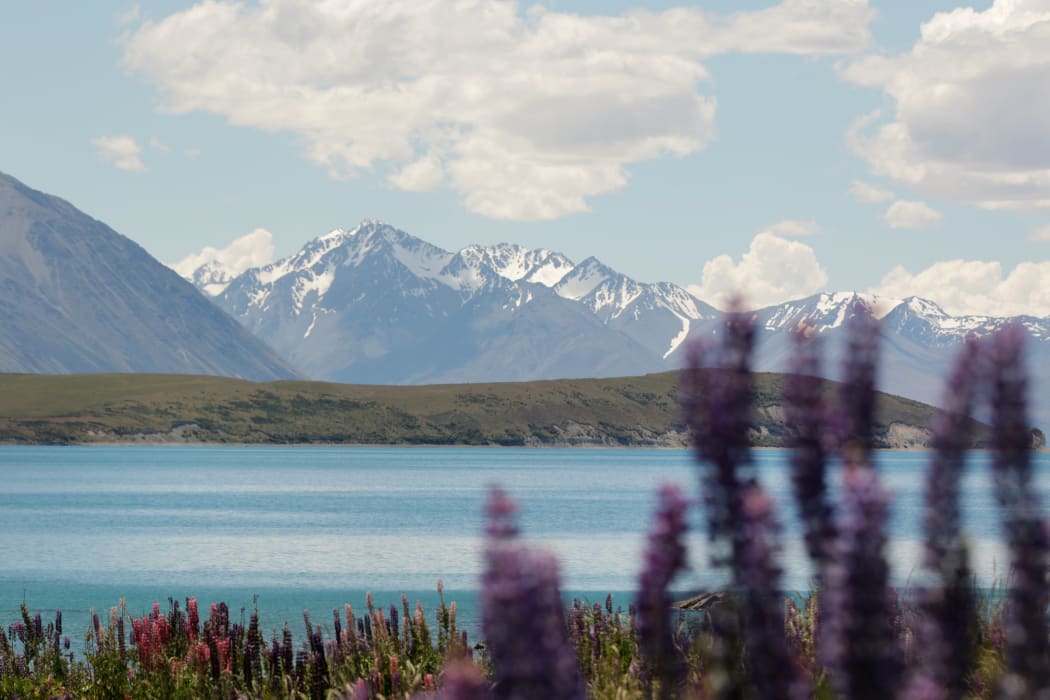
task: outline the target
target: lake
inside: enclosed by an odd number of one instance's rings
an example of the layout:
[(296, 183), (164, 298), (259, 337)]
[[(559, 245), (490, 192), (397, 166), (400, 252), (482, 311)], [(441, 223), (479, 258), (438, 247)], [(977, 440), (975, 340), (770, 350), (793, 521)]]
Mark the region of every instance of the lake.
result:
[[(154, 601), (197, 596), (203, 605), (223, 599), (236, 614), (258, 602), (264, 629), (272, 632), (287, 620), (297, 636), (302, 634), (301, 610), (309, 608), (315, 621), (330, 621), (331, 610), (346, 602), (363, 609), (365, 590), (374, 592), (377, 604), (397, 603), (401, 592), (431, 608), (436, 601), (435, 582), (443, 578), (447, 600), (457, 600), (462, 623), (476, 628), (475, 592), (479, 580), (483, 502), (489, 484), (501, 484), (520, 502), (523, 536), (556, 552), (561, 562), (564, 591), (596, 601), (613, 591), (617, 604), (629, 604), (657, 486), (666, 481), (681, 483), (692, 497), (698, 496), (697, 469), (685, 450), (341, 447), (118, 447), (0, 447), (0, 625), (12, 623), (23, 598), (33, 611), (63, 610), (66, 626), (82, 634), (92, 609), (104, 611), (126, 596), (129, 612), (139, 615)], [(921, 452), (880, 452), (877, 457), (884, 484), (892, 492), (891, 555), (897, 584), (913, 582), (921, 543), (922, 490), (928, 454)], [(987, 583), (1002, 574), (1005, 556), (984, 453), (975, 453), (963, 487), (966, 528), (973, 544), (975, 569)], [(784, 588), (805, 590), (811, 577), (794, 516), (785, 451), (761, 450), (754, 452), (759, 477), (775, 499), (784, 528)], [(690, 547), (693, 571), (675, 584), (679, 590), (712, 589), (725, 584), (725, 574), (707, 566), (701, 512), (696, 509)], [(1036, 487), (1044, 504), (1050, 489), (1050, 454), (1035, 454)]]

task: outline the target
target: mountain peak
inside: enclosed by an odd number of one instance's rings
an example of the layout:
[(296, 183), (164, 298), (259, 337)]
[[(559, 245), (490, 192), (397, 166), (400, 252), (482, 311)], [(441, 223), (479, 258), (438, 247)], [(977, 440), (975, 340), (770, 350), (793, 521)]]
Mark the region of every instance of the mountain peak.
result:
[(902, 303), (908, 310), (917, 314), (927, 317), (946, 318), (948, 315), (941, 306), (930, 300), (915, 296), (911, 296), (904, 299)]
[(555, 288), (559, 295), (567, 299), (579, 300), (585, 297), (595, 290), (598, 286), (611, 279), (623, 277), (619, 273), (607, 266), (595, 257), (590, 256), (579, 263), (559, 281)]

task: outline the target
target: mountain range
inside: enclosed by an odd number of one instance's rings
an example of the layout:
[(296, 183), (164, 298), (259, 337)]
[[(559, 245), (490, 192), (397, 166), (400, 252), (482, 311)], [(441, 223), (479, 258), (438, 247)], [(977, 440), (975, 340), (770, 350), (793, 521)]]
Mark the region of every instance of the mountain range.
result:
[[(263, 380), (293, 377), (368, 384), (415, 384), (622, 376), (677, 369), (683, 364), (687, 338), (717, 336), (722, 314), (674, 283), (640, 283), (590, 257), (578, 263), (557, 252), (511, 244), (471, 245), (452, 253), (381, 222), (370, 220), (350, 229), (336, 229), (307, 243), (299, 252), (273, 263), (235, 275), (214, 259), (181, 277), (131, 241), (62, 200), (0, 175), (0, 372), (51, 373), (117, 372), (207, 374)], [(890, 300), (849, 292), (818, 295), (757, 310), (758, 338), (755, 369), (783, 372), (790, 349), (790, 332), (805, 317), (825, 340), (828, 355), (822, 375), (835, 380), (841, 362), (843, 323), (852, 304), (860, 298), (872, 306), (882, 320), (880, 389), (936, 405), (951, 361), (968, 333), (984, 335), (1012, 320), (1025, 325), (1032, 339), (1027, 347), (1035, 425), (1050, 426), (1050, 356), (1050, 318), (951, 316), (933, 302), (917, 298)]]
[[(591, 257), (577, 263), (556, 252), (510, 244), (472, 245), (452, 253), (379, 221), (367, 220), (352, 229), (336, 229), (312, 241), (292, 256), (238, 275), (225, 274), (216, 260), (189, 277), (221, 307), (311, 378), (340, 382), (413, 384), (610, 376), (662, 371), (682, 367), (686, 338), (717, 336), (722, 314), (677, 284), (637, 282)], [(823, 375), (836, 379), (844, 343), (843, 325), (851, 306), (859, 300), (869, 304), (883, 323), (879, 385), (883, 390), (936, 405), (952, 360), (968, 334), (985, 335), (1011, 320), (1022, 323), (1030, 333), (1029, 362), (1035, 386), (1045, 386), (1050, 373), (1050, 318), (951, 316), (933, 302), (916, 297), (894, 300), (850, 292), (821, 294), (756, 310), (758, 333), (755, 368), (760, 371), (786, 371), (791, 332), (805, 318), (824, 339), (827, 355)], [(1033, 412), (1040, 425), (1050, 425), (1050, 399), (1033, 390)]]

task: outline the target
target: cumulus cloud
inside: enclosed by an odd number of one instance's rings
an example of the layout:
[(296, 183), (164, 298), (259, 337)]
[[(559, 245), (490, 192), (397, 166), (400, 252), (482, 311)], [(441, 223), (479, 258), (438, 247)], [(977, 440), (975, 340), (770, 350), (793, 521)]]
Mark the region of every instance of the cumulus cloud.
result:
[(398, 172), (388, 177), (388, 183), (397, 188), (408, 191), (429, 191), (437, 189), (444, 183), (445, 177), (440, 159), (433, 154), (428, 154), (418, 160), (407, 165)]
[(152, 136), (149, 141), (149, 146), (154, 149), (162, 153), (166, 153), (170, 152), (170, 147), (168, 146), (155, 136)]
[(1050, 224), (1045, 225), (1033, 228), (1029, 236), (1029, 239), (1035, 241), (1050, 241)]
[(141, 159), (141, 147), (133, 137), (125, 135), (105, 136), (92, 139), (92, 143), (97, 147), (102, 158), (120, 169), (136, 172), (144, 172), (146, 168)]
[(578, 16), (512, 0), (475, 0), (471, 2), (391, 0), (381, 3), (321, 3), (310, 0), (262, 0), (257, 4), (208, 0), (156, 22), (143, 22), (125, 44), (125, 64), (157, 85), (166, 109), (177, 114), (201, 111), (222, 115), (235, 125), (298, 135), (308, 158), (339, 178), (379, 169), (391, 186), (412, 190), (452, 187), (469, 210), (497, 219), (550, 219), (588, 209), (588, 199), (626, 185), (630, 163), (697, 152), (710, 141), (716, 106), (703, 60), (718, 53), (755, 52), (814, 55), (852, 53), (870, 43), (869, 25), (876, 13), (862, 0), (817, 3), (810, 0), (787, 0), (764, 10), (717, 15), (686, 6), (656, 13), (638, 9), (618, 16)]
[(983, 12), (966, 7), (936, 14), (921, 27), (921, 37), (909, 52), (893, 56), (868, 56), (849, 63), (842, 70), (843, 77), (853, 83), (881, 88), (895, 103), (895, 112), (887, 117), (874, 113), (856, 120), (847, 137), (853, 149), (868, 162), (874, 173), (915, 187), (928, 194), (974, 203), (987, 208), (1027, 208), (1050, 207), (1050, 134), (1044, 116), (1050, 113), (1050, 5), (1046, 0), (997, 0)]
[(859, 180), (854, 180), (849, 191), (858, 202), (869, 204), (874, 203), (879, 203), (893, 199), (895, 196), (893, 192), (878, 187)]
[(208, 263), (215, 263), (215, 267), (227, 277), (231, 278), (249, 269), (269, 264), (274, 258), (274, 246), (272, 234), (265, 229), (259, 228), (233, 241), (223, 249), (207, 246), (198, 253), (191, 255), (169, 266), (183, 277), (190, 278), (197, 269)]
[(801, 237), (813, 235), (819, 232), (819, 227), (815, 220), (781, 220), (764, 228), (762, 232), (771, 234), (776, 236), (797, 237)]
[(898, 200), (893, 202), (883, 214), (883, 219), (892, 229), (922, 229), (932, 226), (941, 220), (943, 214), (921, 201)]
[(914, 295), (935, 301), (952, 315), (974, 315), (1007, 316), (1026, 314), (1041, 316), (1050, 315), (1050, 262), (1023, 262), (1005, 274), (1001, 263), (993, 261), (952, 260), (938, 262), (915, 274), (898, 265), (882, 279), (880, 286), (869, 291), (879, 295), (900, 298)]
[(747, 252), (736, 262), (728, 255), (721, 255), (704, 264), (700, 285), (689, 285), (688, 290), (701, 299), (719, 308), (725, 308), (738, 294), (749, 307), (757, 308), (810, 295), (822, 289), (828, 280), (826, 272), (819, 263), (812, 248), (798, 241), (788, 240), (763, 231), (754, 237)]

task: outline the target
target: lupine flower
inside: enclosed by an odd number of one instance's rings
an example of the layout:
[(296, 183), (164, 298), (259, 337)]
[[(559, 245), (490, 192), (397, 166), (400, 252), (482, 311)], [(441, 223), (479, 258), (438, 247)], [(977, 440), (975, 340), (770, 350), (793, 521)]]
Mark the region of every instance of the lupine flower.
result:
[(997, 497), (1004, 511), (1004, 520), (1011, 559), (1011, 586), (1008, 598), (1006, 639), (1007, 673), (1001, 692), (1003, 696), (1013, 698), (1050, 696), (1050, 644), (1046, 620), (1048, 597), (1047, 572), (1050, 565), (1050, 538), (1031, 489), (1031, 437), (1026, 408), (1026, 384), (1022, 361), (1024, 334), (1020, 326), (1010, 325), (998, 331), (992, 339), (991, 354), (992, 365), (993, 445), (992, 461)]
[[(754, 339), (753, 316), (735, 311), (726, 314), (722, 346), (712, 351), (697, 343), (690, 348), (690, 364), (683, 376), (683, 393), (686, 418), (697, 454), (705, 466), (701, 478), (708, 524), (708, 535), (712, 542), (729, 544), (728, 560), (735, 571), (740, 545), (740, 517), (743, 477), (741, 471), (750, 465), (750, 442), (752, 383), (749, 362)], [(724, 557), (715, 556), (715, 564), (721, 564)], [(718, 369), (700, 369), (707, 364)]]
[(899, 688), (901, 673), (900, 655), (891, 625), (893, 613), (888, 587), (889, 568), (885, 558), (886, 536), (887, 500), (873, 469), (865, 467), (848, 470), (844, 476), (844, 491), (837, 540), (825, 571), (825, 605), (821, 643), (821, 650), (833, 684), (841, 698), (853, 700), (880, 700), (894, 697)]
[[(691, 368), (687, 370), (685, 392), (688, 421), (703, 470), (704, 495), (711, 541), (729, 543), (729, 561), (734, 585), (744, 602), (743, 625), (748, 656), (756, 661), (749, 667), (752, 683), (763, 697), (793, 697), (802, 692), (786, 643), (784, 613), (780, 602), (779, 569), (774, 560), (779, 548), (771, 501), (764, 495), (753, 475), (743, 472), (751, 466), (750, 443), (752, 384), (750, 357), (754, 341), (754, 318), (748, 314), (732, 311), (726, 315), (722, 347), (705, 358), (703, 348), (695, 347)], [(702, 364), (713, 365), (716, 369), (700, 370)]]
[(188, 612), (187, 627), (186, 633), (191, 643), (195, 642), (199, 634), (200, 628), (198, 602), (196, 598), (189, 598), (187, 601), (187, 608)]
[(485, 530), (490, 540), (509, 539), (514, 537), (518, 534), (518, 530), (515, 517), (517, 510), (516, 505), (502, 489), (493, 487), (490, 491), (486, 507), (486, 521)]
[(778, 536), (779, 529), (775, 521), (772, 501), (755, 482), (745, 489), (742, 505), (742, 528), (743, 544), (737, 577), (744, 603), (743, 623), (749, 676), (760, 697), (771, 700), (807, 697), (807, 693), (799, 678), (787, 644), (785, 614), (780, 585), (780, 569), (775, 560), (779, 545)]
[[(670, 583), (676, 575), (687, 568), (684, 537), (688, 527), (686, 517), (688, 503), (677, 486), (668, 484), (661, 487), (658, 505), (648, 537), (636, 600), (637, 617), (636, 626), (640, 653), (649, 669), (648, 680), (658, 682), (661, 699), (673, 697), (684, 680), (685, 665), (674, 643), (670, 614), (671, 601), (668, 589)], [(583, 624), (582, 607), (577, 624)], [(606, 604), (611, 608), (611, 600)]]
[(934, 580), (920, 590), (920, 598), (925, 614), (919, 630), (925, 663), (917, 678), (910, 683), (906, 695), (915, 699), (928, 696), (932, 687), (941, 688), (947, 697), (963, 697), (967, 688), (967, 675), (974, 655), (976, 612), (967, 552), (960, 529), (960, 513), (959, 490), (970, 440), (969, 427), (977, 389), (982, 376), (978, 343), (971, 337), (966, 343), (950, 374), (942, 404), (932, 423), (932, 443), (934, 448), (927, 473), (926, 493), (924, 566)]
[(491, 661), (495, 697), (502, 699), (548, 698), (552, 700), (584, 698), (585, 692), (575, 653), (568, 641), (558, 580), (557, 561), (549, 553), (531, 549), (514, 541), (517, 528), (514, 521), (515, 505), (503, 491), (493, 488), (488, 499), (486, 531), (489, 535), (485, 550), (485, 567), (481, 590), (482, 624)]
[(790, 456), (793, 490), (804, 528), (807, 553), (816, 565), (818, 578), (829, 547), (834, 538), (833, 512), (827, 497), (826, 475), (827, 447), (825, 443), (827, 426), (822, 391), (824, 383), (820, 376), (819, 343), (809, 327), (803, 325), (796, 330), (793, 336), (795, 350), (790, 363), (789, 372), (784, 382), (785, 421), (789, 430), (787, 445), (791, 449)]
[(848, 341), (846, 349), (844, 374), (840, 389), (837, 415), (839, 419), (838, 440), (847, 465), (870, 465), (874, 441), (873, 431), (875, 412), (875, 392), (879, 334), (879, 324), (866, 303), (857, 300), (850, 310), (846, 325)]
[(490, 700), (493, 696), (487, 681), (482, 675), (480, 669), (473, 663), (466, 659), (456, 659), (446, 665), (441, 675), (439, 697), (443, 700)]

